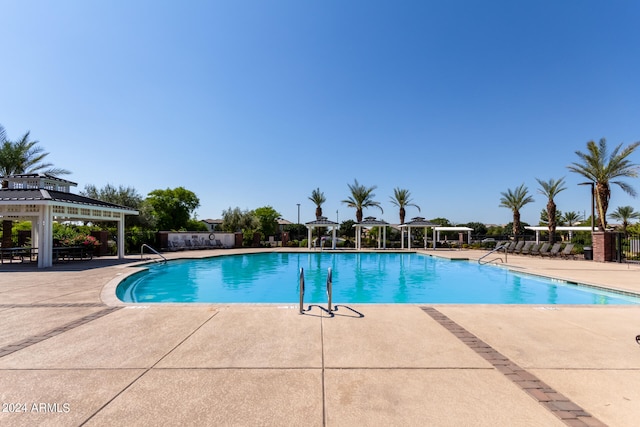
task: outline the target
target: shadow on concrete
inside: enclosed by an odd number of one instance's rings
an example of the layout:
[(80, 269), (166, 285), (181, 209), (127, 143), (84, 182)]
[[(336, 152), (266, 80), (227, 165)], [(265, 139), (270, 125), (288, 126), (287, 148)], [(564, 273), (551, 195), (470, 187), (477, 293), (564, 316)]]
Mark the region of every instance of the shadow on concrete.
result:
[(25, 262), (21, 263), (17, 262), (0, 264), (0, 272), (38, 272), (40, 273), (66, 271), (83, 271), (120, 265), (133, 264), (139, 263), (142, 261), (139, 257), (119, 259), (115, 257), (95, 257), (90, 260), (83, 260), (63, 262), (54, 263), (52, 267), (39, 269), (36, 262)]

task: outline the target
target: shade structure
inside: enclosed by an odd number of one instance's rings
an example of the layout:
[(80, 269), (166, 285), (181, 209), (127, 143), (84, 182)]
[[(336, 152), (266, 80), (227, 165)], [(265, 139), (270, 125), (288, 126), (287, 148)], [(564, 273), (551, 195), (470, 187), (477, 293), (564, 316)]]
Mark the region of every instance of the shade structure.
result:
[(467, 242), (470, 243), (471, 241), (471, 233), (473, 229), (469, 227), (459, 226), (453, 226), (447, 227), (443, 226), (439, 226), (434, 229), (436, 233), (436, 240), (434, 241), (440, 241), (440, 232), (445, 231), (463, 232), (467, 232)]
[[(592, 228), (589, 226), (557, 226), (556, 231), (569, 231), (569, 238), (571, 239), (574, 231), (584, 231), (593, 232)], [(549, 230), (547, 226), (526, 226), (523, 228), (530, 230), (535, 231), (536, 235), (536, 243), (540, 243), (540, 233), (543, 231), (547, 231)], [(595, 230), (598, 230), (597, 226)]]
[(312, 233), (314, 228), (332, 228), (332, 249), (336, 249), (336, 231), (339, 224), (335, 222), (329, 220), (325, 217), (321, 217), (314, 221), (304, 223), (308, 230), (308, 249), (312, 249)]
[[(400, 225), (402, 233), (401, 244), (401, 248), (404, 249), (404, 230), (407, 229), (408, 235), (408, 242), (407, 249), (411, 250), (411, 228), (420, 227), (424, 228), (424, 249), (428, 248), (427, 247), (427, 239), (426, 228), (434, 228), (433, 235), (434, 243), (436, 238), (435, 233), (435, 227), (438, 227), (440, 225), (426, 220), (422, 217), (414, 217), (410, 221)], [(435, 243), (434, 248), (435, 250)]]
[(117, 222), (117, 253), (119, 258), (124, 258), (124, 223), (125, 215), (138, 215), (138, 211), (133, 209), (75, 194), (70, 192), (70, 187), (78, 185), (76, 183), (45, 174), (23, 174), (2, 177), (8, 184), (7, 188), (0, 189), (0, 220), (18, 220), (31, 221), (31, 235), (32, 247), (37, 249), (38, 268), (52, 267), (53, 258), (53, 223), (64, 221), (100, 221)]
[(390, 224), (383, 220), (379, 220), (374, 217), (366, 217), (362, 222), (354, 224), (354, 226), (356, 229), (356, 249), (360, 250), (362, 246), (361, 238), (361, 234), (362, 228), (367, 228), (378, 227), (382, 228), (382, 240), (380, 234), (378, 236), (378, 249), (386, 249), (386, 229)]

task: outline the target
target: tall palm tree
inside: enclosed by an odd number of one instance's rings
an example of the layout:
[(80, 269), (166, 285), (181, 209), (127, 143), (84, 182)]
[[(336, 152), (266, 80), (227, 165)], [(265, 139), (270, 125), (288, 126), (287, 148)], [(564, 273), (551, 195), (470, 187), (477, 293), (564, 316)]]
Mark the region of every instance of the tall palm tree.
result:
[(316, 210), (315, 214), (316, 216), (316, 220), (319, 220), (322, 216), (323, 213), (322, 208), (322, 204), (326, 202), (326, 199), (323, 192), (321, 192), (319, 188), (316, 188), (316, 189), (312, 191), (311, 195), (308, 199), (312, 201), (316, 206)]
[[(49, 153), (45, 152), (43, 148), (38, 146), (39, 142), (30, 140), (30, 132), (26, 132), (23, 137), (16, 141), (11, 141), (7, 139), (5, 130), (0, 124), (0, 176), (4, 178), (9, 175), (43, 172), (53, 176), (61, 175), (70, 173), (70, 171), (64, 169), (52, 167), (52, 163), (44, 163), (43, 160)], [(3, 230), (2, 247), (8, 247), (12, 246), (12, 231), (13, 221), (9, 220), (3, 220)], [(2, 181), (2, 188), (7, 188), (9, 182), (4, 179)]]
[(540, 186), (537, 192), (549, 198), (546, 207), (548, 219), (549, 239), (549, 243), (553, 244), (555, 241), (555, 234), (557, 223), (556, 213), (557, 209), (554, 199), (559, 192), (566, 190), (564, 183), (564, 177), (556, 181), (553, 178), (548, 181), (544, 181), (537, 178), (536, 179)]
[(512, 210), (513, 214), (513, 226), (512, 231), (515, 238), (520, 232), (521, 225), (520, 216), (520, 211), (525, 205), (534, 201), (534, 200), (528, 193), (528, 189), (524, 183), (514, 190), (508, 189), (507, 192), (501, 192), (502, 197), (501, 198), (499, 207), (504, 207)]
[(352, 194), (348, 198), (341, 201), (349, 206), (356, 209), (356, 220), (358, 223), (362, 222), (363, 216), (363, 208), (376, 207), (383, 211), (380, 203), (372, 199), (376, 196), (373, 192), (378, 186), (367, 187), (358, 183), (357, 179), (354, 179), (354, 184), (347, 184)]
[(395, 188), (394, 191), (394, 196), (390, 198), (391, 203), (395, 206), (399, 207), (399, 212), (400, 224), (404, 224), (406, 213), (405, 208), (409, 206), (416, 207), (420, 212), (420, 207), (412, 202), (411, 196), (409, 190), (405, 189)]
[(623, 149), (621, 143), (609, 154), (606, 141), (603, 137), (597, 145), (593, 140), (587, 143), (587, 153), (580, 151), (575, 151), (582, 163), (575, 162), (568, 166), (569, 170), (583, 176), (594, 183), (594, 190), (598, 215), (598, 225), (603, 232), (606, 228), (606, 218), (611, 192), (610, 184), (616, 184), (624, 191), (635, 198), (636, 193), (633, 187), (623, 181), (614, 179), (621, 178), (634, 178), (638, 176), (638, 165), (631, 162), (628, 158), (636, 149), (640, 145), (640, 141), (631, 144)]
[(640, 212), (636, 212), (633, 207), (629, 206), (620, 206), (613, 212), (608, 216), (611, 218), (622, 222), (622, 232), (627, 236), (627, 228), (631, 219), (640, 219)]

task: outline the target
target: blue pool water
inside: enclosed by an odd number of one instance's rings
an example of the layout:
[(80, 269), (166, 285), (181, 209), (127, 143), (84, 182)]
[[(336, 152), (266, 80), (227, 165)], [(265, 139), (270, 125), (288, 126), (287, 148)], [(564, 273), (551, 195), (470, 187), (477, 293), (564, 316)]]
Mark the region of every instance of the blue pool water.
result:
[(194, 260), (179, 260), (150, 266), (148, 270), (128, 277), (118, 287), (115, 294), (124, 302), (148, 303), (179, 302), (235, 303), (296, 303), (299, 299), (299, 270), (303, 267), (305, 278), (305, 303), (326, 303), (327, 268), (331, 268), (333, 277), (333, 302), (338, 303), (454, 303), (471, 304), (640, 304), (638, 298), (529, 275), (517, 274), (495, 266), (482, 266), (475, 262), (446, 260), (414, 253), (269, 253), (223, 256)]

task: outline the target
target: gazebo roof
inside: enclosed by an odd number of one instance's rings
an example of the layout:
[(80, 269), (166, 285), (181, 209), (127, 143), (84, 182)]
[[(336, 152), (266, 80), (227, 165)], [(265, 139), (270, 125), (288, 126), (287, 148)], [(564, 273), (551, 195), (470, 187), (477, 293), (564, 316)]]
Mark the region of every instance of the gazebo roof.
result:
[(383, 220), (379, 220), (374, 217), (365, 217), (363, 221), (359, 223), (354, 224), (354, 227), (359, 226), (373, 226), (388, 225), (390, 224)]
[(320, 217), (320, 219), (319, 219), (305, 223), (305, 225), (310, 226), (310, 225), (319, 226), (323, 226), (340, 225), (336, 222), (334, 222), (329, 220), (325, 217)]
[(2, 189), (0, 192), (0, 202), (15, 204), (38, 204), (38, 202), (49, 202), (70, 203), (72, 204), (131, 211), (135, 212), (133, 209), (126, 207), (106, 202), (75, 194), (60, 191), (40, 189)]
[(425, 220), (425, 218), (421, 217), (414, 217), (408, 222), (399, 226), (400, 227), (437, 227), (440, 225), (429, 221)]

